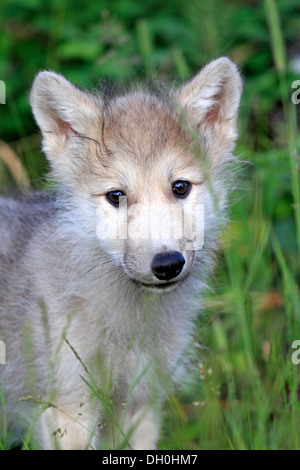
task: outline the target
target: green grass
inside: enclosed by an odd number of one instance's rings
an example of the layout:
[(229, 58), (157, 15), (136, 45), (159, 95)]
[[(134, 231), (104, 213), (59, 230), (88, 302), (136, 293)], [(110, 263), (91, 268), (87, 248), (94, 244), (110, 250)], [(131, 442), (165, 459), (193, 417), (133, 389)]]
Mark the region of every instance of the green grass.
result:
[[(260, 83), (263, 91), (263, 83), (277, 83), (273, 101), (277, 103), (270, 114), (265, 102), (266, 113), (261, 108), (255, 122), (256, 128), (250, 132), (242, 128), (236, 153), (246, 162), (240, 171), (238, 187), (234, 192), (229, 226), (224, 238), (224, 248), (219, 261), (213, 293), (209, 293), (205, 299), (205, 314), (199, 319), (198, 338), (203, 347), (199, 351), (199, 362), (179, 393), (173, 394), (167, 399), (159, 449), (300, 449), (299, 366), (292, 364), (292, 342), (300, 337), (300, 304), (299, 300), (300, 236), (299, 141), (296, 116), (297, 110), (290, 100), (290, 85), (283, 32), (276, 2), (272, 0), (265, 0), (263, 12), (269, 29), (268, 44), (273, 56), (274, 76), (262, 66), (256, 77), (258, 81), (248, 82), (245, 75), (245, 98), (242, 107), (241, 125), (245, 125), (253, 84)], [(16, 127), (18, 135), (10, 144), (21, 158), (27, 171), (35, 186), (42, 186), (45, 163), (39, 152), (39, 138), (35, 135), (26, 136), (26, 127), (14, 99), (7, 99), (10, 106), (10, 118)], [(154, 44), (151, 36), (160, 23), (148, 22), (143, 17), (136, 25), (137, 44), (147, 75), (154, 68), (167, 63), (164, 50)], [(48, 42), (47, 63), (54, 67), (60, 62), (51, 52), (62, 31), (64, 12), (57, 2), (52, 2), (51, 25), (54, 31)], [(175, 72), (185, 79), (193, 61), (187, 62), (188, 52), (176, 46), (172, 49), (171, 58)], [(13, 445), (4, 414), (0, 427), (0, 449), (10, 449)], [(0, 161), (0, 188), (14, 187), (16, 181)], [(266, 122), (273, 119), (273, 111), (279, 112), (280, 117), (273, 126), (271, 135), (265, 132)], [(218, 30), (214, 21), (214, 28), (206, 27), (208, 34), (213, 34), (214, 54), (217, 54)], [(31, 428), (22, 437), (22, 449), (31, 448)], [(113, 78), (120, 66), (115, 57), (111, 71)], [(111, 16), (108, 23), (117, 30), (122, 27)], [(5, 411), (5, 400), (0, 388), (0, 401)], [(74, 76), (78, 77), (78, 67), (70, 67)], [(256, 36), (265, 38), (264, 32), (258, 31)], [(176, 28), (175, 19), (170, 27)], [(275, 101), (279, 95), (282, 102)]]

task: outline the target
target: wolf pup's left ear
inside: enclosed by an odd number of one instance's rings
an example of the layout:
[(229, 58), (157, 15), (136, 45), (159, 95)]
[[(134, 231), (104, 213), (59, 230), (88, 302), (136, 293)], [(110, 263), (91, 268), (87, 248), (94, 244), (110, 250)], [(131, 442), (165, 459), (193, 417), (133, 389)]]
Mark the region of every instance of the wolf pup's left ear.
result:
[(62, 76), (56, 73), (47, 71), (42, 71), (35, 78), (30, 96), (30, 101), (35, 118), (42, 132), (44, 138), (43, 147), (48, 156), (53, 163), (63, 152), (71, 137), (78, 135), (90, 135), (95, 130), (97, 122), (99, 122), (99, 103), (96, 102), (96, 98), (82, 91)]
[(235, 64), (225, 56), (211, 62), (206, 66), (190, 81), (180, 87), (176, 94), (176, 99), (186, 115), (188, 121), (196, 126), (200, 135), (200, 141), (211, 158), (213, 165), (217, 165), (228, 158), (234, 147), (237, 136), (237, 121), (238, 111), (242, 90), (242, 81), (238, 70)]

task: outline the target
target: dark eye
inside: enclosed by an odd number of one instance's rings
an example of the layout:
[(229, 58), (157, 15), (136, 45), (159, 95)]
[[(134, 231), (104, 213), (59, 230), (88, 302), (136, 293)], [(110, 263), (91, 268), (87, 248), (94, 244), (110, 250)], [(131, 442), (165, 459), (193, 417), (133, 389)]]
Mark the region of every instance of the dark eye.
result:
[(106, 194), (106, 199), (109, 200), (107, 201), (113, 205), (113, 206), (118, 207), (120, 203), (119, 198), (126, 195), (121, 191), (117, 190), (115, 191), (111, 191)]
[(172, 190), (173, 192), (176, 197), (182, 198), (186, 197), (189, 193), (191, 189), (191, 185), (189, 182), (185, 181), (177, 181), (173, 183)]

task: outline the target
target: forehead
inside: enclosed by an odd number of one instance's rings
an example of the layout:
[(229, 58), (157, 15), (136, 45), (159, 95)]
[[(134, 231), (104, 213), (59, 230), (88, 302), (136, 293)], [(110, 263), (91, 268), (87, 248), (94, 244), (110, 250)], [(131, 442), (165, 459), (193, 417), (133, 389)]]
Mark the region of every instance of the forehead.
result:
[(106, 108), (102, 127), (102, 138), (103, 149), (106, 154), (106, 176), (114, 186), (135, 187), (155, 182), (159, 185), (180, 177), (190, 179), (190, 173), (199, 168), (197, 160), (191, 151), (191, 145), (187, 136), (181, 126), (178, 116), (171, 103), (141, 92), (136, 92), (113, 100)]
[(140, 92), (136, 92), (116, 99), (112, 102), (106, 111), (105, 116), (103, 138), (108, 150), (114, 154), (118, 154), (121, 152), (130, 158), (148, 162), (156, 158), (168, 147), (186, 147), (187, 143), (187, 139), (181, 127), (176, 113), (171, 103), (166, 100), (162, 100), (154, 96)]

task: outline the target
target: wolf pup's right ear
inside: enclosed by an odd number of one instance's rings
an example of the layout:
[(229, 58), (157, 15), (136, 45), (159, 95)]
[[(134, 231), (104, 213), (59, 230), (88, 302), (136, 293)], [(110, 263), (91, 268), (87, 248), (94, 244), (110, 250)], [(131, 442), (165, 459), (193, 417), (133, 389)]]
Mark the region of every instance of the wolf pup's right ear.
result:
[(71, 138), (75, 136), (87, 136), (92, 138), (97, 128), (99, 130), (99, 110), (100, 100), (76, 87), (62, 76), (56, 73), (47, 71), (42, 71), (35, 78), (30, 96), (30, 101), (35, 118), (43, 134), (43, 148), (48, 157), (54, 164), (58, 156), (61, 156)]
[(217, 166), (229, 158), (234, 147), (237, 136), (237, 131), (236, 127), (237, 123), (238, 110), (242, 91), (242, 81), (237, 67), (228, 57), (222, 57), (211, 62), (207, 65), (191, 80), (181, 86), (176, 94), (177, 101), (187, 117), (187, 121), (193, 124), (199, 133), (200, 141), (211, 161), (213, 166)]

